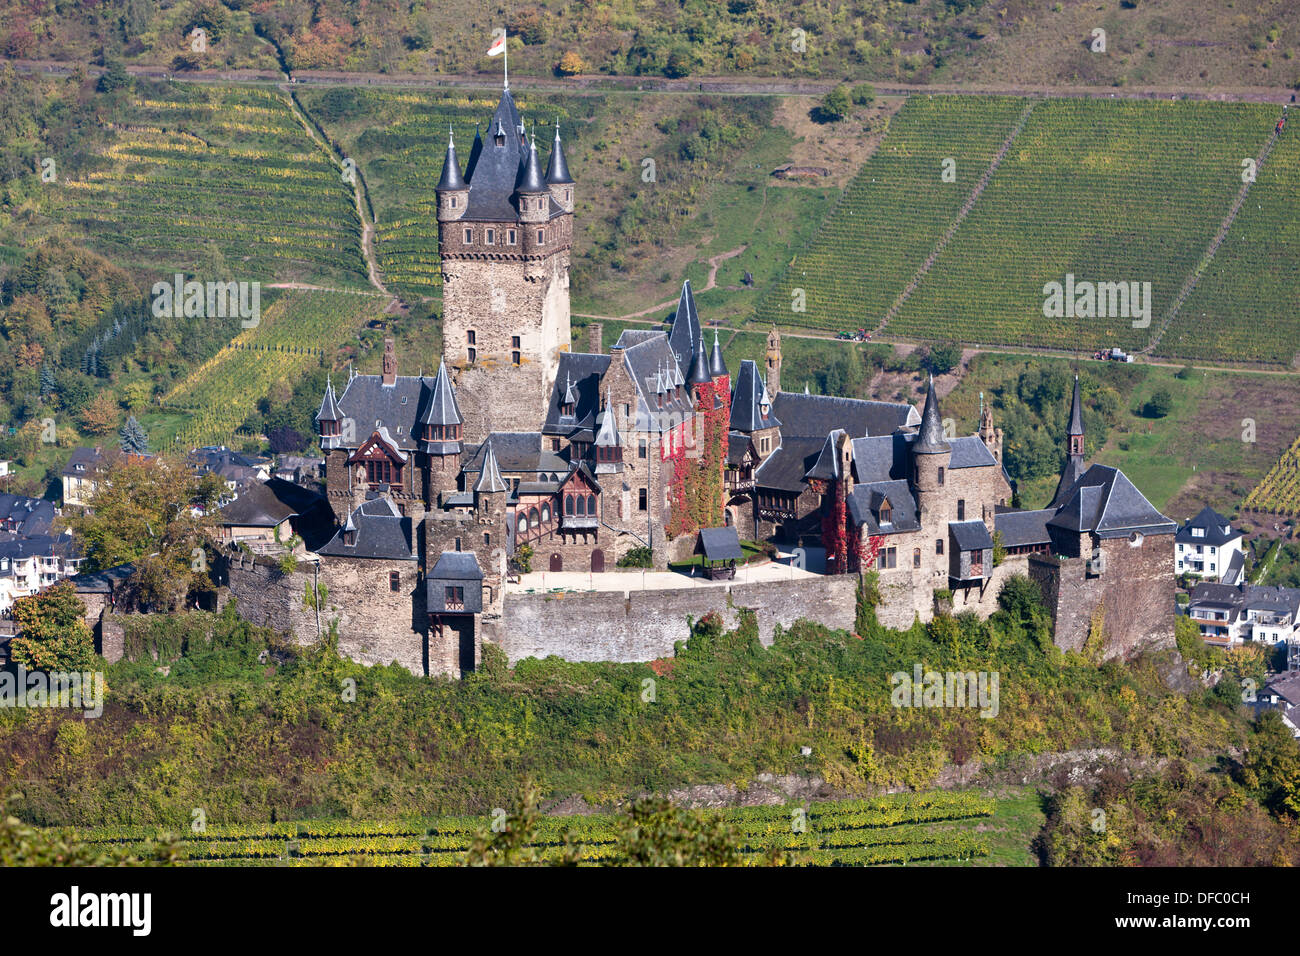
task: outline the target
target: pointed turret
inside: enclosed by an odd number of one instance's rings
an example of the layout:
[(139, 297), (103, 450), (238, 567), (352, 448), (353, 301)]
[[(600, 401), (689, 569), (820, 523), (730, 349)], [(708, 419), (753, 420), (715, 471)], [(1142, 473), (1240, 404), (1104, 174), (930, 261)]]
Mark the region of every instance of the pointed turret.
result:
[(343, 417), (338, 408), (336, 397), (332, 385), (332, 378), (327, 375), (327, 387), (319, 410), (315, 418), (321, 440), (320, 444), (323, 451), (327, 451), (339, 447), (340, 437), (340, 423)]
[(919, 433), (912, 447), (914, 454), (950, 454), (952, 448), (945, 437), (932, 374), (929, 381), (929, 388)]
[(702, 332), (689, 278), (683, 282), (678, 304), (668, 336), (670, 346), (680, 367), (684, 370), (690, 369), (697, 344), (701, 344)]
[(465, 169), (465, 175), (464, 177), (467, 182), (472, 180), (477, 162), (483, 148), (483, 142), (479, 126), (476, 124), (475, 134)]
[(600, 414), (600, 424), (594, 443), (597, 474), (622, 472), (622, 449), (610, 390), (608, 385), (604, 410)]
[(443, 362), (428, 392), (427, 401), (417, 420), (422, 449), (425, 453), (436, 456), (459, 455), (461, 451), (461, 429), (463, 421), (451, 381)]
[(1068, 436), (1084, 436), (1084, 430), (1082, 422), (1079, 379), (1076, 373), (1074, 381), (1071, 410), (1067, 431)]
[(569, 172), (561, 141), (558, 118), (555, 124), (555, 130), (552, 151), (550, 155), (545, 177), (545, 181), (550, 185), (573, 184), (574, 182)]
[(523, 159), (515, 184), (515, 193), (539, 193), (548, 191), (545, 179), (537, 152), (535, 136), (534, 136)]
[(702, 335), (697, 335), (695, 347), (687, 377), (688, 384), (693, 387), (711, 382), (708, 360), (705, 353)]
[(709, 360), (709, 373), (712, 378), (727, 377), (729, 373), (724, 361), (716, 327), (715, 332), (714, 340)]
[(483, 461), (482, 470), (473, 490), (477, 496), (484, 494), (504, 493), (508, 490), (500, 472), (498, 462), (493, 449), (491, 440), (489, 437)]
[(1079, 381), (1076, 373), (1073, 388), (1070, 412), (1067, 427), (1067, 459), (1050, 507), (1060, 507), (1069, 499), (1071, 490), (1085, 471), (1085, 435), (1082, 420), (1081, 398)]
[(454, 134), (449, 127), (449, 139), (440, 180), (435, 189), (440, 192), (450, 190), (462, 190), (467, 188), (467, 184), (462, 177), (454, 144)]

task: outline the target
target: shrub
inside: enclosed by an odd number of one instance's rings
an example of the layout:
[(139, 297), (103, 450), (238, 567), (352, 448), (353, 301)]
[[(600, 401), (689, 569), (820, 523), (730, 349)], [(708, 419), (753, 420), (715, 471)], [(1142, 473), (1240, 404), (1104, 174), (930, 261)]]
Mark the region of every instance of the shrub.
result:
[(637, 547), (631, 549), (622, 557), (618, 559), (617, 566), (631, 568), (653, 568), (653, 551), (647, 547)]

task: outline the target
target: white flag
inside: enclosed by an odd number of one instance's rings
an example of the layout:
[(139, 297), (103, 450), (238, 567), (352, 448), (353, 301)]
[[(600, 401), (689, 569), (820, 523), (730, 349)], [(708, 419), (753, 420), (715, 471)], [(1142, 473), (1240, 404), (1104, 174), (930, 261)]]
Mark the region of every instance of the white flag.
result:
[(487, 52), (487, 56), (492, 57), (499, 55), (505, 52), (506, 48), (506, 37), (503, 32), (492, 44)]

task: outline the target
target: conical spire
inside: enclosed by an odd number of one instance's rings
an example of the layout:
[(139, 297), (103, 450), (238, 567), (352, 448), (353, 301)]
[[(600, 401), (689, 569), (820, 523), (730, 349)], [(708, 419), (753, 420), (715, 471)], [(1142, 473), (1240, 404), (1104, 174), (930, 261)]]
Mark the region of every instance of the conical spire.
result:
[(929, 388), (919, 433), (912, 447), (915, 454), (942, 454), (951, 452), (951, 447), (945, 437), (932, 374), (929, 381)]
[(595, 439), (595, 445), (603, 447), (613, 447), (619, 444), (613, 404), (609, 387), (607, 385), (607, 395), (601, 425)]
[(432, 387), (429, 403), (419, 420), (421, 424), (454, 425), (464, 424), (459, 410), (453, 386), (446, 370), (446, 363), (442, 362), (440, 366)]
[(687, 377), (688, 384), (694, 386), (711, 382), (708, 360), (705, 354), (702, 335), (697, 335), (694, 352)]
[(341, 416), (338, 410), (335, 393), (332, 387), (332, 379), (327, 374), (327, 386), (321, 406), (315, 418), (315, 422), (336, 422), (341, 420)]
[(507, 488), (502, 478), (490, 438), (489, 437), (487, 444), (480, 476), (474, 487), (475, 493), (487, 493), (506, 492)]
[(713, 378), (728, 376), (728, 370), (723, 359), (722, 351), (720, 345), (717, 328), (715, 327), (715, 336), (709, 360), (709, 374)]
[(535, 135), (530, 143), (526, 157), (521, 165), (515, 185), (516, 192), (532, 193), (548, 191), (546, 185), (537, 152)]
[(545, 179), (548, 184), (570, 184), (574, 182), (569, 173), (566, 160), (561, 142), (558, 117), (555, 123), (555, 131), (552, 150), (549, 159)]
[(465, 181), (462, 177), (454, 144), (454, 134), (449, 126), (449, 139), (443, 167), (440, 179), (436, 187), (437, 191), (448, 190), (459, 190), (467, 188)]
[(1081, 412), (1081, 402), (1079, 381), (1077, 373), (1074, 380), (1072, 403), (1067, 435), (1074, 436), (1084, 434)]

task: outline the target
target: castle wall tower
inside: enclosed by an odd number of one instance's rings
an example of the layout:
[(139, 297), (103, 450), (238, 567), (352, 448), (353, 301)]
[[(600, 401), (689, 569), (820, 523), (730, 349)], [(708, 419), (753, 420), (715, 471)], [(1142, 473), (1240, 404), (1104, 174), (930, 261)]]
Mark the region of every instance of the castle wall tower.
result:
[(766, 365), (766, 383), (768, 394), (774, 397), (780, 392), (780, 383), (782, 356), (779, 333), (774, 325), (767, 336)]
[(476, 443), (493, 431), (532, 431), (542, 425), (561, 353), (571, 346), (569, 278), (575, 188), (556, 137), (548, 176), (543, 173), (535, 142), (526, 141), (523, 124), (509, 91), (504, 91), (484, 137), (476, 141), (465, 176), (461, 178), (451, 146), (438, 191), (439, 244), (443, 277), (443, 356), (453, 372), (465, 416), (464, 439)]
[(945, 490), (951, 463), (951, 446), (945, 437), (934, 384), (932, 376), (919, 432), (912, 445), (914, 486), (923, 527), (934, 526), (953, 519), (948, 514), (947, 503), (950, 497)]
[(991, 407), (983, 403), (983, 396), (981, 392), (982, 409), (981, 414), (979, 436), (990, 451), (1000, 466), (1003, 462), (1003, 430), (995, 427)]

